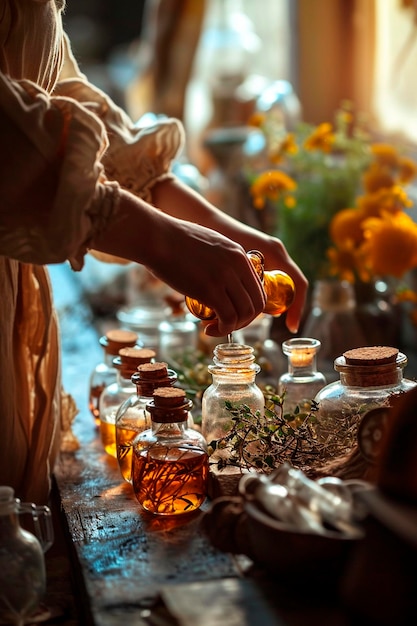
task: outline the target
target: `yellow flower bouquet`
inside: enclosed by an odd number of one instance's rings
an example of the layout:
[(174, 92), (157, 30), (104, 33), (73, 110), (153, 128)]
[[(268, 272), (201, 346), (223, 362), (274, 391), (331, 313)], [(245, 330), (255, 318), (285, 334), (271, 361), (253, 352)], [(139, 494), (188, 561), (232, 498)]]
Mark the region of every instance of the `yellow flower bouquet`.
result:
[(417, 267), (417, 225), (412, 216), (414, 205), (405, 189), (417, 174), (417, 164), (398, 148), (389, 144), (372, 142), (363, 122), (354, 119), (350, 106), (346, 103), (336, 113), (334, 124), (324, 123), (314, 127), (302, 123), (295, 133), (288, 133), (273, 117), (273, 111), (254, 118), (251, 122), (259, 127), (265, 136), (265, 160), (262, 171), (250, 172), (250, 190), (255, 210), (272, 210), (271, 232), (283, 240), (289, 252), (312, 283), (317, 279), (334, 277), (351, 282), (393, 278), (400, 284), (399, 297), (404, 300), (417, 302), (417, 295), (401, 282), (409, 271)]

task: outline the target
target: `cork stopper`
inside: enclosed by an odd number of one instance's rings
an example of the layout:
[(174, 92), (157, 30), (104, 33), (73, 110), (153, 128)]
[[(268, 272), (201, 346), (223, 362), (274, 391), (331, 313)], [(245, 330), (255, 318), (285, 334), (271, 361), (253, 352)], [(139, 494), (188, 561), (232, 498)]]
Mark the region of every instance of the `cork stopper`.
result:
[(138, 340), (138, 334), (132, 331), (121, 329), (112, 329), (99, 339), (99, 343), (103, 346), (108, 354), (116, 356), (121, 348), (126, 347), (134, 347)]
[(334, 364), (335, 370), (340, 372), (341, 380), (350, 386), (369, 387), (388, 386), (398, 384), (402, 376), (402, 370), (407, 363), (407, 357), (396, 348), (383, 346), (374, 346), (370, 347), (365, 347), (348, 350), (335, 360)]
[(141, 364), (148, 363), (152, 359), (156, 357), (155, 351), (151, 349), (143, 348), (126, 347), (119, 350), (119, 354), (122, 364), (129, 364), (134, 365), (137, 367)]
[(395, 363), (399, 353), (398, 349), (392, 347), (378, 346), (374, 346), (372, 347), (365, 347), (353, 349), (345, 352), (343, 354), (348, 365), (382, 365), (384, 364)]
[(186, 395), (184, 390), (180, 388), (168, 387), (156, 388), (153, 394), (154, 403), (156, 407), (175, 407), (182, 406), (186, 398)]
[(152, 380), (165, 378), (167, 376), (168, 370), (167, 364), (164, 362), (150, 362), (148, 363), (143, 363), (138, 366), (137, 369), (141, 379), (148, 380), (152, 379)]
[(186, 398), (185, 392), (182, 388), (168, 387), (162, 387), (154, 390), (152, 400), (147, 404), (147, 408), (151, 414), (152, 421), (160, 423), (179, 422), (186, 422), (188, 418), (188, 411), (191, 410), (192, 402)]
[(155, 389), (159, 387), (165, 387), (172, 386), (177, 380), (177, 375), (175, 371), (169, 368), (165, 362), (150, 362), (141, 364), (137, 367), (137, 371), (132, 374), (131, 379), (137, 388), (137, 394), (140, 396), (151, 397)]
[(118, 357), (113, 359), (113, 363), (120, 371), (122, 376), (126, 378), (132, 376), (140, 364), (147, 363), (156, 357), (156, 353), (153, 349), (128, 347), (120, 349)]

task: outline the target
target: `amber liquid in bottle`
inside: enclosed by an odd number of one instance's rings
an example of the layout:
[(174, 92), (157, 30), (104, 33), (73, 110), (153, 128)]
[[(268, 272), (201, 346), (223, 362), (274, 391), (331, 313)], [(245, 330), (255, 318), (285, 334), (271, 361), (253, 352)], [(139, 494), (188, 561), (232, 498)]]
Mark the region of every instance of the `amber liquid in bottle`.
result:
[(100, 427), (100, 435), (102, 444), (107, 454), (116, 458), (117, 457), (117, 453), (115, 437), (115, 426), (114, 422), (106, 422), (101, 419), (99, 429)]
[(203, 450), (197, 449), (167, 448), (158, 446), (140, 451), (137, 455), (133, 467), (134, 475), (135, 495), (144, 508), (150, 512), (165, 515), (172, 515), (190, 512), (201, 507), (206, 497), (206, 487), (208, 472), (208, 456)]
[(124, 479), (129, 483), (131, 479), (132, 457), (134, 440), (137, 435), (148, 427), (149, 423), (144, 416), (143, 424), (141, 427), (137, 422), (133, 423), (133, 421), (123, 420), (119, 422), (116, 428), (116, 439), (117, 457), (121, 473)]
[[(277, 317), (289, 309), (294, 300), (295, 294), (295, 286), (291, 276), (280, 270), (264, 270), (264, 256), (258, 251), (249, 251), (247, 255), (255, 269), (263, 285), (267, 301), (263, 312)], [(199, 319), (207, 321), (215, 319), (216, 315), (213, 309), (194, 299), (186, 295), (185, 302), (190, 312)]]

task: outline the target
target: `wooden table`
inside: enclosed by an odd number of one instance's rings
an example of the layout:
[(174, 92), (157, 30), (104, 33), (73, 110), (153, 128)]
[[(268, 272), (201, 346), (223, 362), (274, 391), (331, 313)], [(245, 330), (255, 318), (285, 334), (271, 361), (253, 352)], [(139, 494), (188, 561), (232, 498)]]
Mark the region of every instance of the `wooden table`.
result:
[(52, 501), (55, 523), (56, 541), (46, 556), (48, 572), (48, 589), (45, 602), (53, 611), (46, 624), (66, 626), (279, 626), (346, 626), (351, 623), (339, 604), (338, 598), (324, 589), (313, 594), (309, 593), (308, 585), (300, 589), (295, 580), (289, 580), (287, 586), (278, 583), (267, 573), (254, 566), (246, 557), (233, 555), (214, 549), (199, 525), (209, 502), (196, 514), (170, 521), (146, 514), (139, 506), (129, 485), (122, 480), (116, 461), (104, 453), (88, 406), (88, 379), (91, 371), (102, 355), (98, 340), (99, 333), (90, 320), (73, 282), (63, 286), (65, 301), (61, 305), (61, 322), (63, 342), (63, 368), (64, 386), (75, 398), (79, 410), (74, 429), (81, 446), (75, 453), (62, 455), (55, 469), (55, 484)]

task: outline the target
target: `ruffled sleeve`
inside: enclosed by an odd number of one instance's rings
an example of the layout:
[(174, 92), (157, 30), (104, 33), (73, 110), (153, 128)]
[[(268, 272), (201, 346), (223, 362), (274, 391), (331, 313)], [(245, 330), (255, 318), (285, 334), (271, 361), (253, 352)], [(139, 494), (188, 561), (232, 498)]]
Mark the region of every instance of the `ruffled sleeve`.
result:
[(172, 162), (182, 149), (184, 144), (184, 130), (180, 121), (172, 118), (165, 118), (150, 126), (139, 127), (135, 126), (128, 115), (100, 90), (91, 85), (81, 73), (76, 77), (65, 79), (57, 84), (55, 94), (75, 99), (92, 112), (104, 123), (108, 135), (109, 145), (103, 158), (106, 176), (110, 179), (116, 180), (123, 186), (148, 202), (152, 202), (152, 186), (164, 176), (169, 176)]
[(57, 263), (69, 260), (74, 269), (80, 269), (89, 244), (96, 234), (104, 229), (117, 208), (120, 186), (115, 182), (108, 182), (105, 177), (101, 160), (108, 145), (105, 128), (96, 116), (73, 100), (65, 97), (52, 97), (30, 81), (14, 81), (0, 73), (0, 134), (2, 141), (0, 156), (0, 254), (24, 262), (39, 264)]

